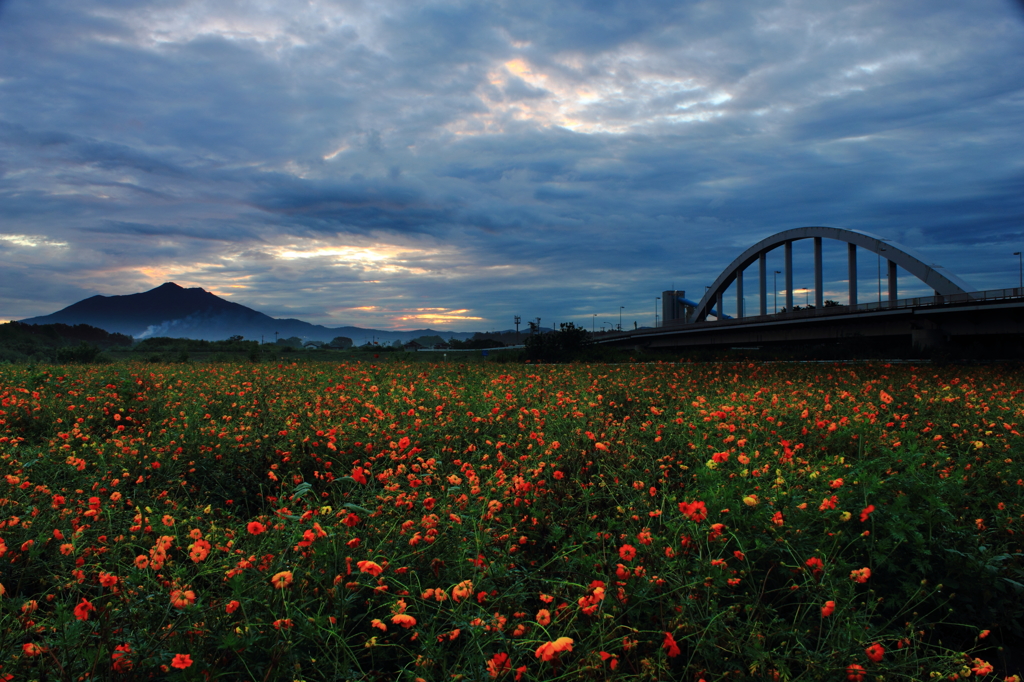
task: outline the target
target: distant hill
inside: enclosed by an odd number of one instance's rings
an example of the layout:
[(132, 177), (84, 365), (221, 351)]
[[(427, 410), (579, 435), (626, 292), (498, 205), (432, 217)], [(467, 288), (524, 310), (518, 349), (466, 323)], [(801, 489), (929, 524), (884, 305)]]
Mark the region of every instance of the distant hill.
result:
[(239, 335), (251, 340), (283, 338), (291, 337), (328, 342), (339, 336), (349, 337), (358, 345), (375, 338), (378, 342), (387, 343), (397, 340), (404, 342), (426, 335), (438, 335), (448, 338), (464, 339), (473, 337), (473, 333), (448, 332), (429, 329), (398, 331), (366, 329), (351, 326), (330, 328), (293, 319), (278, 319), (239, 304), (225, 300), (201, 288), (184, 288), (170, 282), (149, 291), (127, 295), (90, 297), (49, 315), (20, 320), (22, 324), (60, 324), (73, 325), (86, 324), (114, 333), (126, 334), (137, 339), (157, 337), (222, 340)]
[(114, 347), (131, 347), (133, 338), (125, 335), (109, 333), (102, 329), (83, 324), (73, 325), (57, 324), (37, 325), (29, 325), (18, 322), (10, 322), (5, 324), (0, 324), (0, 361), (24, 361), (28, 360), (51, 361), (72, 361), (82, 359), (82, 347), (85, 346), (84, 354), (92, 358), (100, 351)]

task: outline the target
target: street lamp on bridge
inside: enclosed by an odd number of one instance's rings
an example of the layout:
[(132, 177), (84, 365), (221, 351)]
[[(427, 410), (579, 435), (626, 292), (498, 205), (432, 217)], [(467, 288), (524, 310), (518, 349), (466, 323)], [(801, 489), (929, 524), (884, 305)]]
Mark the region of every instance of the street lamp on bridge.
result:
[(618, 331), (622, 332), (622, 311), (624, 308), (624, 306), (620, 306), (619, 318)]
[(1019, 281), (1019, 287), (1024, 289), (1024, 256), (1022, 256), (1022, 252), (1014, 252), (1013, 255), (1017, 255), (1019, 258), (1019, 272), (1020, 276)]

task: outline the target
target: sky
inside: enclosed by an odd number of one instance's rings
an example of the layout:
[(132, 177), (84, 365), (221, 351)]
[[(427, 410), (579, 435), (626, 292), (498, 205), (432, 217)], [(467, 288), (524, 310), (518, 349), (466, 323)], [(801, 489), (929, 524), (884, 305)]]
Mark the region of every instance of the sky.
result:
[[(744, 248), (794, 226), (821, 225), (869, 231), (912, 248), (980, 290), (1018, 286), (1024, 236), (1024, 7), (1013, 0), (879, 0), (822, 2), (813, 0), (391, 2), (374, 0), (0, 0), (0, 321), (46, 315), (88, 296), (139, 293), (168, 281), (208, 291), (271, 315), (331, 326), (482, 331), (513, 328), (515, 318), (598, 327), (652, 325), (662, 290), (685, 290), (694, 301)], [(825, 241), (825, 297), (846, 303), (845, 244)], [(796, 242), (794, 290), (797, 302), (812, 282), (810, 241)], [(885, 264), (863, 255), (858, 278), (863, 303), (872, 295)], [(899, 297), (931, 293), (901, 271)], [(781, 249), (769, 254), (769, 268), (781, 270)], [(754, 292), (756, 273), (750, 270), (745, 290)]]

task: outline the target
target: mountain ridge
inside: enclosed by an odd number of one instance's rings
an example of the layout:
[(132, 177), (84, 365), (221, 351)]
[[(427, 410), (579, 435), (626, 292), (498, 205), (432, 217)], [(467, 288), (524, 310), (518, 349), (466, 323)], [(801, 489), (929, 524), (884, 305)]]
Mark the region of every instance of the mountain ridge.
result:
[(304, 340), (330, 341), (339, 335), (351, 338), (358, 346), (372, 338), (378, 342), (390, 343), (396, 340), (404, 342), (426, 335), (439, 335), (449, 338), (465, 339), (473, 336), (475, 332), (452, 332), (429, 329), (402, 331), (367, 329), (351, 326), (331, 328), (291, 318), (275, 318), (237, 303), (225, 300), (199, 287), (184, 288), (171, 281), (150, 290), (132, 294), (107, 296), (97, 295), (79, 301), (51, 314), (19, 320), (24, 324), (87, 324), (112, 333), (127, 334), (138, 340), (153, 337), (189, 338), (216, 341), (239, 335), (251, 339), (300, 337)]

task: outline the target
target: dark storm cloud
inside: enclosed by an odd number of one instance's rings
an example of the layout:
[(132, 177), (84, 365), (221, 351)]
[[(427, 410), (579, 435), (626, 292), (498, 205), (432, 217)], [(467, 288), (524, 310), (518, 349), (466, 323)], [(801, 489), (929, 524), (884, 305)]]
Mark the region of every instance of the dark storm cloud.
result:
[[(780, 230), (807, 224), (837, 225), (891, 235), (987, 289), (1012, 279), (1014, 262), (996, 269), (991, 254), (1021, 250), (1020, 131), (1024, 122), (1024, 20), (1017, 4), (1003, 0), (821, 3), (804, 0), (689, 2), (580, 2), (402, 3), (318, 0), (306, 4), (184, 0), (118, 1), (12, 0), (0, 4), (0, 255), (2, 316), (42, 315), (92, 293), (130, 293), (172, 278), (234, 296), (232, 300), (321, 323), (389, 326), (401, 310), (443, 307), (485, 319), (449, 325), (461, 329), (507, 327), (511, 315), (590, 318), (624, 304), (653, 319), (651, 298), (670, 286), (700, 291), (743, 247)], [(424, 326), (407, 310), (406, 327)]]

